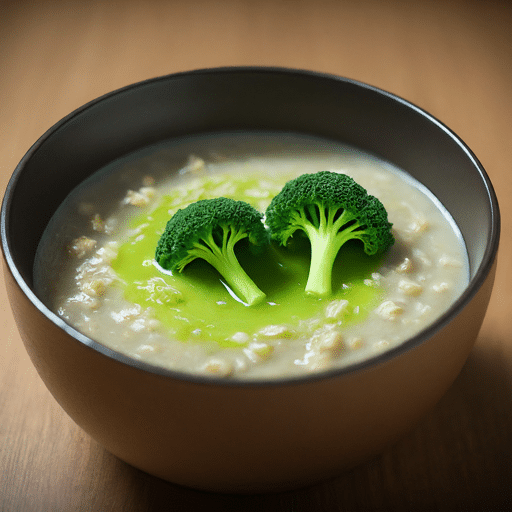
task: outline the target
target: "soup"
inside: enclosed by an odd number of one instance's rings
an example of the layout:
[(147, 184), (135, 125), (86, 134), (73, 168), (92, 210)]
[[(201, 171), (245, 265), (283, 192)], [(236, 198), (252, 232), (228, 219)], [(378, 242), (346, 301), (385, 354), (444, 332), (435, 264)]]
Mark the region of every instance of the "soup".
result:
[[(468, 262), (462, 238), (452, 218), (432, 194), (403, 171), (375, 157), (339, 143), (291, 134), (254, 133), (209, 135), (168, 142), (135, 153), (104, 168), (71, 193), (50, 222), (39, 246), (34, 273), (38, 294), (53, 311), (78, 330), (114, 350), (150, 364), (182, 372), (222, 378), (255, 379), (286, 377), (351, 365), (403, 343), (438, 318), (462, 292), (468, 281)], [(155, 262), (155, 248), (169, 218), (177, 211), (200, 199), (227, 197), (246, 201), (262, 213), (287, 181), (299, 175), (327, 170), (347, 174), (385, 205), (396, 243), (382, 256), (366, 256), (359, 241), (349, 241), (341, 248), (333, 268), (333, 291), (329, 297), (308, 296), (304, 291), (310, 263), (309, 239), (297, 233), (285, 248), (272, 242), (261, 254), (254, 254), (243, 240), (235, 246), (238, 261), (267, 297), (263, 303), (249, 307), (232, 292), (215, 269), (200, 259), (189, 264), (181, 273), (166, 271)]]

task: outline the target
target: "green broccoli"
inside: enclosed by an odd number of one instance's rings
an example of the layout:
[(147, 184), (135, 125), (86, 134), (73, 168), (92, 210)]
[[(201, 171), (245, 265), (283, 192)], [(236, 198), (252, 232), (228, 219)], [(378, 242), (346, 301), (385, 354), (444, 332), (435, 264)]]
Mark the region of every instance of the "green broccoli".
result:
[(255, 284), (241, 266), (234, 252), (234, 247), (237, 242), (245, 238), (256, 247), (261, 247), (269, 242), (269, 237), (262, 221), (263, 215), (246, 202), (221, 197), (219, 198), (201, 200), (177, 211), (168, 222), (156, 248), (155, 258), (160, 266), (168, 270), (181, 272), (187, 264), (198, 258), (204, 259), (217, 270), (237, 297), (250, 306), (262, 301), (266, 296)]
[(373, 255), (386, 251), (394, 242), (386, 210), (378, 199), (368, 194), (366, 190), (347, 175), (328, 171), (324, 171), (312, 174), (304, 174), (288, 182), (279, 193), (274, 197), (266, 211), (266, 223), (270, 231), (270, 237), (285, 246), (296, 230), (302, 230), (309, 239), (311, 247), (311, 258), (309, 274), (305, 289), (306, 293), (321, 296), (328, 296), (332, 290), (332, 270), (337, 254), (344, 243), (351, 239), (362, 240), (366, 254)]

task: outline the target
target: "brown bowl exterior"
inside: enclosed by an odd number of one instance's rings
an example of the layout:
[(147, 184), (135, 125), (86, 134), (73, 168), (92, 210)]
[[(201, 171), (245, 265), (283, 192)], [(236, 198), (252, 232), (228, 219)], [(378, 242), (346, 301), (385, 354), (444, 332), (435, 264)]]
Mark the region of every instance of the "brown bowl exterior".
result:
[(39, 374), (57, 401), (76, 423), (114, 455), (144, 471), (175, 483), (202, 489), (225, 492), (257, 492), (290, 489), (316, 482), (353, 466), (376, 454), (410, 430), (441, 397), (458, 375), (474, 343), (484, 317), (494, 279), (495, 265), (479, 291), (456, 318), (424, 343), (387, 361), (350, 374), (329, 375), (315, 379), (272, 384), (228, 386), (209, 382), (197, 382), (150, 373), (114, 360), (78, 342), (40, 313), (7, 271), (7, 289), (24, 344)]
[[(89, 103), (57, 124), (32, 147), (14, 173), (2, 204), (1, 232), (7, 290), (19, 331), (34, 365), (53, 396), (74, 421), (113, 454), (147, 472), (173, 482), (202, 489), (229, 492), (256, 492), (289, 489), (312, 483), (364, 461), (404, 435), (437, 402), (459, 373), (474, 343), (486, 311), (494, 279), (500, 224), (497, 201), (487, 176), (470, 150), (449, 130), (425, 112), (399, 98), (352, 80), (300, 71), (268, 68), (228, 68), (171, 75), (131, 86)], [(401, 346), (350, 369), (334, 370), (306, 378), (260, 382), (228, 382), (207, 380), (149, 366), (113, 352), (82, 335), (51, 313), (33, 291), (32, 274), (36, 247), (48, 220), (72, 188), (110, 161), (146, 145), (177, 136), (248, 129), (292, 131), (336, 139), (370, 151), (406, 170), (432, 190), (448, 209), (462, 231), (468, 250), (471, 282), (462, 297), (435, 324)]]

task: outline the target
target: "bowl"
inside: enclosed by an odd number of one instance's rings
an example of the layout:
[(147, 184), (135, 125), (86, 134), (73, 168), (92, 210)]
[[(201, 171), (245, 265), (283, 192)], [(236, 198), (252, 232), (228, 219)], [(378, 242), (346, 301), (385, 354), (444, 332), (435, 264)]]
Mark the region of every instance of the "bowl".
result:
[[(111, 92), (81, 107), (53, 126), (32, 146), (16, 168), (6, 190), (1, 213), (1, 233), (6, 285), (14, 317), (28, 354), (47, 388), (66, 412), (85, 432), (122, 460), (150, 474), (178, 484), (211, 491), (248, 493), (292, 489), (329, 478), (378, 454), (411, 430), (445, 393), (464, 365), (481, 326), (492, 290), (499, 239), (500, 221), (498, 203), (488, 176), (472, 152), (457, 135), (422, 109), (392, 94), (354, 80), (302, 70), (244, 67), (197, 70), (152, 79)], [(78, 332), (49, 310), (33, 291), (33, 267), (36, 248), (47, 223), (67, 194), (96, 170), (129, 152), (178, 136), (237, 130), (262, 130), (296, 132), (337, 140), (367, 150), (407, 171), (435, 194), (457, 222), (467, 245), (471, 281), (459, 299), (430, 326), (400, 346), (348, 368), (322, 372), (307, 377), (258, 381), (231, 381), (202, 378), (155, 367), (117, 353)]]

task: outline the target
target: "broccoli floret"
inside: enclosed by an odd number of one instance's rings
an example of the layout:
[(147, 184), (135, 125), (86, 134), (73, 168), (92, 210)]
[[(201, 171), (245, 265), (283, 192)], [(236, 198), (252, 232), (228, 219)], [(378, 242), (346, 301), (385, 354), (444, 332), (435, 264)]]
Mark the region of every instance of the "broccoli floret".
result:
[(221, 197), (219, 198), (201, 200), (177, 211), (168, 222), (157, 246), (155, 257), (160, 266), (168, 270), (182, 272), (185, 266), (197, 258), (204, 259), (217, 270), (237, 297), (250, 306), (262, 301), (266, 296), (255, 284), (241, 266), (234, 252), (234, 247), (237, 242), (245, 238), (256, 247), (262, 247), (270, 241), (262, 221), (263, 215), (246, 202)]
[(266, 211), (266, 223), (273, 239), (284, 245), (297, 230), (302, 230), (310, 240), (311, 250), (311, 258), (309, 274), (305, 289), (306, 293), (321, 296), (329, 295), (332, 290), (332, 270), (337, 254), (344, 243), (351, 239), (362, 240), (366, 254), (373, 255), (386, 251), (394, 242), (386, 210), (378, 199), (368, 194), (366, 190), (347, 175), (328, 171), (323, 171), (312, 174), (304, 174), (288, 182), (278, 195), (274, 197)]

